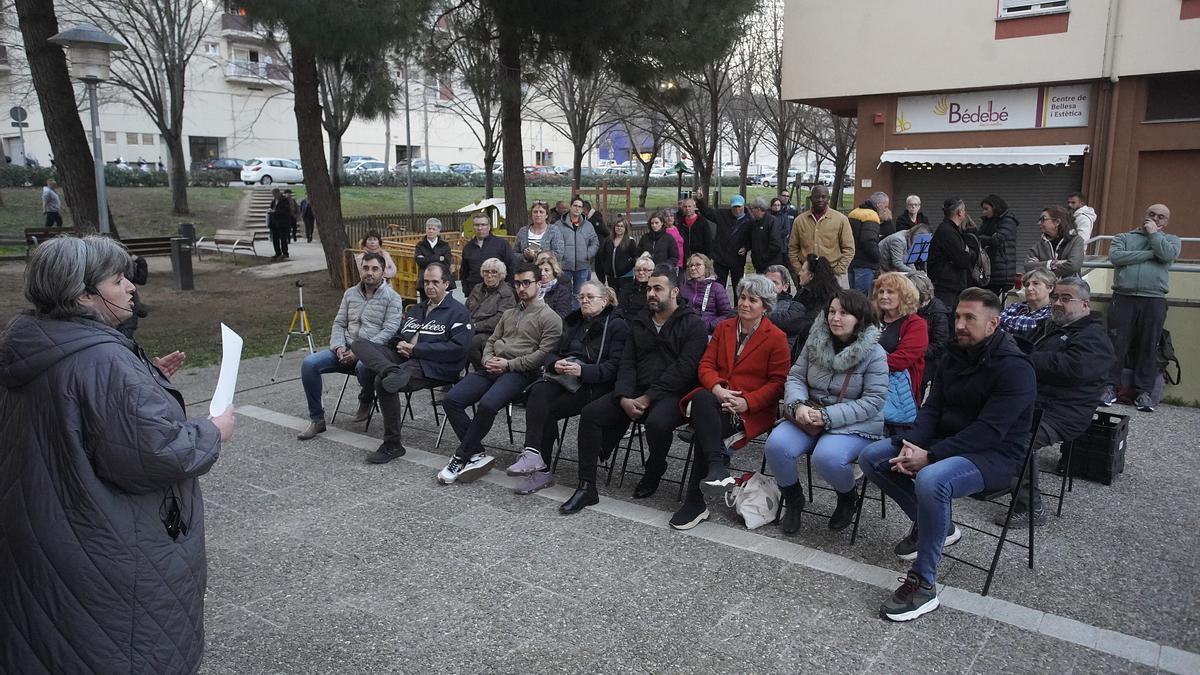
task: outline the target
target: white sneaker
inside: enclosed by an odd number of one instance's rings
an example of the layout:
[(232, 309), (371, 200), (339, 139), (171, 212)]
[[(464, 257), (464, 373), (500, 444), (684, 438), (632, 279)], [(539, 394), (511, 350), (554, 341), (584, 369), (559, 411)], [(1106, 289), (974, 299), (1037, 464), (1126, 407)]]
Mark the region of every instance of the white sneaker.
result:
[(437, 482), (443, 485), (449, 485), (455, 483), (468, 461), (456, 455), (451, 458), (449, 463), (437, 474)]
[(457, 480), (466, 483), (472, 482), (476, 480), (492, 468), (494, 462), (494, 458), (484, 453), (478, 453), (472, 457), (466, 462), (465, 466), (460, 469), (457, 475)]

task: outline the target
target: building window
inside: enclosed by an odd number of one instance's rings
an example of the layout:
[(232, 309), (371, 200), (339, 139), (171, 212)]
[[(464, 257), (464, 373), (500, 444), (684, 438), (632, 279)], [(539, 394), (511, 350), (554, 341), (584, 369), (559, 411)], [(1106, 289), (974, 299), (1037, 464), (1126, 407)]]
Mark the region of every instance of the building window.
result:
[(1000, 0), (997, 19), (1007, 19), (1061, 13), (1066, 13), (1070, 11), (1069, 0)]
[(115, 144), (117, 143), (117, 133), (113, 131), (104, 131), (104, 143)]
[(204, 51), (205, 55), (213, 57), (220, 57), (220, 47), (218, 42), (206, 42), (204, 45)]
[(126, 133), (126, 145), (139, 145), (139, 133)]
[(1200, 120), (1200, 70), (1191, 72), (1166, 74), (1148, 78), (1147, 104), (1145, 118), (1148, 121)]
[(544, 150), (540, 151), (535, 151), (535, 164), (541, 166), (549, 166), (553, 165), (553, 152), (548, 150)]
[(155, 142), (153, 134), (142, 134), (142, 145), (150, 146), (155, 144)]

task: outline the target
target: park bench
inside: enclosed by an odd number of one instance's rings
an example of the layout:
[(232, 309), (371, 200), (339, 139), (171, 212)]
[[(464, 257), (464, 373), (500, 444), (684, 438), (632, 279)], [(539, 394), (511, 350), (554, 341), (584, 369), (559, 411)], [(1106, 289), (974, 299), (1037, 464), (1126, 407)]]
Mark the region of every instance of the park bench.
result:
[(246, 230), (226, 229), (218, 229), (214, 235), (200, 237), (196, 242), (197, 258), (201, 257), (202, 244), (207, 243), (211, 244), (219, 253), (223, 253), (222, 246), (227, 246), (230, 253), (234, 253), (238, 249), (250, 251), (257, 259), (258, 255), (255, 245), (255, 240), (265, 240), (267, 235)]
[(26, 248), (26, 260), (38, 245), (51, 238), (65, 235), (79, 237), (89, 234), (94, 234), (95, 230), (88, 228), (79, 228), (57, 227), (51, 228), (40, 227), (36, 228), (24, 228), (24, 240)]
[(174, 236), (156, 236), (152, 237), (124, 238), (120, 240), (130, 253), (141, 257), (166, 256), (171, 255), (171, 245), (173, 240), (179, 238)]

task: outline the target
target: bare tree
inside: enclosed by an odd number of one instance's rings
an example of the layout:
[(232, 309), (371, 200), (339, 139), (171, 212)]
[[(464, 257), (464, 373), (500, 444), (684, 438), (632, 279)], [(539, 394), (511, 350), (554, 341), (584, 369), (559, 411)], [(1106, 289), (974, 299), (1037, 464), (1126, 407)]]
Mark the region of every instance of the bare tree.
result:
[(631, 155), (642, 165), (642, 182), (638, 200), (638, 209), (645, 209), (651, 173), (661, 151), (666, 137), (665, 124), (662, 119), (641, 105), (635, 94), (626, 90), (622, 95), (616, 98), (612, 110), (613, 117), (631, 143)]
[(781, 0), (766, 0), (760, 11), (759, 32), (754, 38), (759, 48), (757, 59), (756, 85), (759, 95), (752, 98), (758, 114), (764, 122), (765, 132), (763, 139), (767, 146), (777, 156), (776, 173), (781, 187), (792, 160), (801, 148), (799, 129), (802, 117), (802, 109), (799, 104), (783, 100), (782, 82), (783, 60), (783, 9)]
[(730, 99), (725, 108), (725, 120), (733, 138), (734, 148), (738, 155), (739, 167), (739, 193), (744, 197), (746, 193), (747, 178), (749, 162), (761, 138), (766, 125), (764, 118), (760, 116), (754, 101), (755, 97), (749, 86), (749, 79), (741, 80), (747, 84), (738, 92), (731, 91), (728, 95)]
[(48, 42), (48, 38), (60, 32), (53, 4), (39, 0), (14, 0), (31, 79), (34, 84), (47, 135), (55, 157), (55, 168), (76, 227), (98, 227), (99, 219), (92, 155), (80, 117), (65, 57), (61, 48)]
[(70, 10), (110, 33), (127, 45), (128, 49), (114, 54), (111, 82), (124, 89), (154, 122), (167, 146), (169, 159), (169, 177), (174, 212), (181, 215), (189, 213), (187, 193), (188, 168), (184, 160), (183, 130), (186, 78), (188, 67), (210, 29), (220, 4), (201, 0), (71, 0), (65, 4)]
[(819, 163), (822, 156), (829, 158), (834, 164), (834, 177), (831, 189), (831, 203), (837, 207), (841, 205), (844, 179), (855, 147), (857, 123), (855, 118), (839, 116), (825, 109), (804, 106), (802, 116), (802, 122), (799, 130), (805, 146), (811, 148), (818, 156), (818, 178), (819, 176)]
[(340, 211), (340, 179), (342, 175), (342, 139), (354, 119), (374, 119), (391, 112), (397, 89), (387, 58), (383, 58), (377, 53), (352, 53), (318, 59), (319, 89), (322, 112), (322, 124), (328, 138), (329, 170), (335, 196)]
[(611, 122), (611, 98), (615, 89), (606, 72), (598, 69), (585, 76), (577, 75), (570, 65), (570, 53), (560, 52), (538, 73), (535, 85), (541, 105), (531, 106), (534, 116), (548, 125), (571, 142), (573, 151), (572, 164), (573, 192), (581, 185), (582, 158), (598, 143), (600, 136), (597, 132), (601, 127)]

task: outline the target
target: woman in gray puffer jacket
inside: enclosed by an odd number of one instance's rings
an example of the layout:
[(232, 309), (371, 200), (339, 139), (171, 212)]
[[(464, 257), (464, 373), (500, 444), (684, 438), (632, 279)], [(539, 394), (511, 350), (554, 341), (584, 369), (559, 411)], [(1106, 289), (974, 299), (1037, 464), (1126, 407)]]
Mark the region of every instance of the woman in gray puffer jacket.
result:
[(53, 238), (37, 247), (26, 270), (25, 293), (35, 310), (15, 316), (0, 336), (0, 437), (5, 438), (0, 460), (0, 612), (0, 673), (193, 673), (199, 669), (204, 647), (203, 604), (206, 582), (203, 502), (196, 478), (211, 468), (233, 430), (232, 408), (216, 418), (187, 420), (183, 399), (166, 378), (183, 362), (181, 353), (150, 362), (138, 346), (114, 328), (132, 314), (132, 285), (123, 275), (129, 256), (119, 244), (103, 236)]
[(885, 435), (883, 408), (888, 392), (889, 377), (886, 352), (879, 344), (880, 330), (869, 301), (858, 291), (842, 289), (831, 300), (825, 313), (814, 322), (808, 340), (790, 371), (785, 386), (784, 400), (786, 411), (783, 422), (777, 425), (766, 442), (765, 454), (781, 490), (786, 508), (781, 524), (784, 534), (793, 534), (799, 530), (801, 512), (805, 501), (797, 467), (798, 459), (811, 451), (813, 465), (819, 476), (837, 491), (837, 505), (829, 524), (830, 529), (841, 530), (850, 524), (856, 507), (856, 482), (852, 468), (862, 448)]

